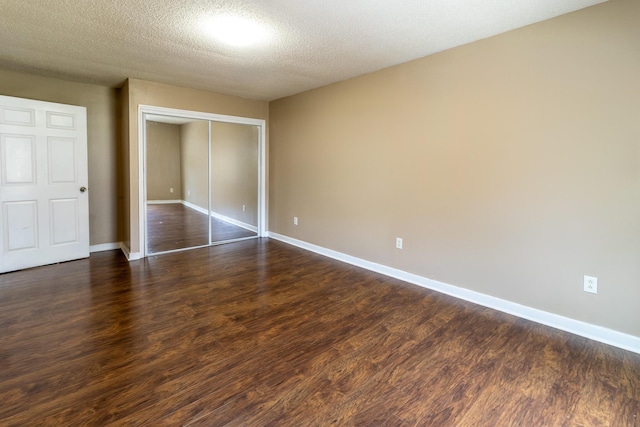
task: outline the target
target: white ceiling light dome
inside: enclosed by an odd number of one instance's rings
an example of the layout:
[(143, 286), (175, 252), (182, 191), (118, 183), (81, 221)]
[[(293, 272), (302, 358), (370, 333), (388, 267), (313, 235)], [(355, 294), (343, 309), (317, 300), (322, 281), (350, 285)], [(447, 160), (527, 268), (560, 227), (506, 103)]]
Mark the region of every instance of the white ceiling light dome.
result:
[(239, 16), (227, 15), (221, 15), (208, 18), (204, 20), (203, 25), (206, 31), (221, 42), (234, 46), (241, 47), (262, 43), (268, 40), (270, 36), (270, 32), (265, 25), (253, 20)]

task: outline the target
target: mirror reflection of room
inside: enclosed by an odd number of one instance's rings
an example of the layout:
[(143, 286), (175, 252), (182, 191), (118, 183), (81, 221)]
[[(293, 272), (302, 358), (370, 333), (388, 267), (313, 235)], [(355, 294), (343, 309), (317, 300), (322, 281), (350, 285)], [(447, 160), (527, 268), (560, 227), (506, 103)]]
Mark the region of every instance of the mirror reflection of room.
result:
[(220, 122), (211, 122), (211, 205), (212, 227), (212, 242), (224, 241), (241, 237), (257, 236), (258, 227), (258, 186), (259, 182), (258, 165), (259, 130), (257, 126), (244, 124)]
[(146, 119), (147, 253), (157, 253), (201, 246), (257, 236), (258, 192), (258, 127), (250, 125), (153, 116)]

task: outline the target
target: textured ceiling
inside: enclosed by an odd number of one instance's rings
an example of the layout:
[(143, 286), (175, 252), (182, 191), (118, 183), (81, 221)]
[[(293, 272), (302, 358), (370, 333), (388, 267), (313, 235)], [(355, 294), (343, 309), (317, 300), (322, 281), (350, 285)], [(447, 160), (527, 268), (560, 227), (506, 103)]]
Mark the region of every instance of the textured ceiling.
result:
[[(603, 2), (599, 0), (273, 0), (264, 1), (233, 0), (0, 0), (0, 68), (34, 73), (67, 79), (116, 87), (130, 77), (207, 90), (261, 100), (272, 100), (384, 68)], [(221, 14), (235, 14), (261, 22), (269, 28), (271, 37), (263, 43), (247, 48), (225, 46), (205, 33), (201, 24), (202, 19)]]

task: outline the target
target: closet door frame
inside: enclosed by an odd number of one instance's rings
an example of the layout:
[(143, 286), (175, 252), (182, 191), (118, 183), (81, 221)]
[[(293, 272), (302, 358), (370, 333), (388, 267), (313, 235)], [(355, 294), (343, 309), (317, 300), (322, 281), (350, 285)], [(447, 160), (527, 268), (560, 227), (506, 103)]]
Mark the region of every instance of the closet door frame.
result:
[[(138, 105), (138, 147), (140, 155), (138, 159), (139, 183), (139, 240), (143, 258), (147, 256), (147, 246), (146, 181), (146, 115), (158, 115), (173, 116), (196, 120), (253, 125), (258, 127), (258, 206), (257, 237), (266, 237), (268, 232), (266, 221), (266, 120), (245, 117), (225, 115), (146, 105)], [(209, 208), (212, 201), (209, 201)]]

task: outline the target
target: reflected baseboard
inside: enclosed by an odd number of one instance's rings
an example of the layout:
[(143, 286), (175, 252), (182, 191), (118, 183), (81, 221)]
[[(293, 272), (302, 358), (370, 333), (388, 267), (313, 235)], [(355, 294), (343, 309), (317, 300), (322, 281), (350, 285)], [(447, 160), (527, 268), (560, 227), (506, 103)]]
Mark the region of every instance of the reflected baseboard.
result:
[(257, 233), (258, 230), (256, 226), (251, 225), (234, 219), (220, 214), (215, 212), (211, 212), (211, 216), (222, 221), (229, 223), (253, 232)]
[(180, 203), (187, 207), (197, 211), (206, 215), (208, 214), (208, 210), (192, 203), (183, 200), (178, 203)]
[[(211, 217), (215, 218), (228, 223), (245, 229), (257, 233), (258, 230), (257, 227), (252, 225), (226, 216), (215, 212), (211, 212)], [(184, 201), (180, 201), (183, 205), (190, 208), (202, 213), (206, 215), (208, 212), (206, 209), (191, 203), (183, 200)]]

